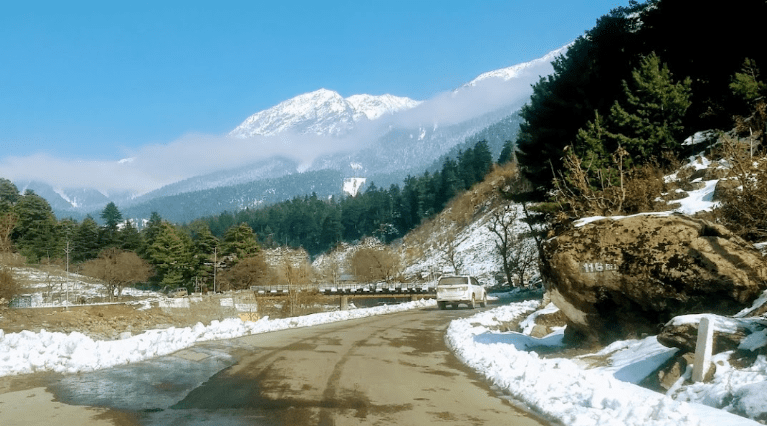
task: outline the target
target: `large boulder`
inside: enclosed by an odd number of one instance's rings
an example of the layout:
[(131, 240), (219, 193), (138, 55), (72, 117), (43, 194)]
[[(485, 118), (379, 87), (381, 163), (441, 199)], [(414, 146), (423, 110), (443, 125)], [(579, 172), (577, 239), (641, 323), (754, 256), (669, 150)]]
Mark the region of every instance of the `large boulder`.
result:
[(703, 220), (676, 214), (669, 216), (640, 215), (617, 219), (604, 219), (571, 229), (544, 243), (541, 273), (552, 300), (568, 319), (567, 338), (586, 344), (605, 343), (621, 338), (654, 334), (675, 315), (707, 312), (732, 315), (750, 304), (767, 286), (767, 266), (761, 252), (723, 227)]

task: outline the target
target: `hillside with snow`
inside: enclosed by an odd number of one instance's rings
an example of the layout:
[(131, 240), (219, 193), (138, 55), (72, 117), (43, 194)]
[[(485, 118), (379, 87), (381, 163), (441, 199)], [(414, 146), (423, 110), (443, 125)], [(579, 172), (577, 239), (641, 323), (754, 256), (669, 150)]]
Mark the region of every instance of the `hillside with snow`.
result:
[[(463, 196), (483, 200), (478, 206), (472, 220), (463, 226), (448, 218), (455, 206), (449, 206), (435, 218), (421, 226), (421, 228), (407, 237), (413, 239), (418, 232), (427, 237), (417, 240), (422, 249), (417, 256), (408, 257), (402, 274), (411, 277), (430, 271), (450, 272), (454, 269), (445, 256), (445, 241), (454, 241), (456, 250), (456, 263), (461, 272), (478, 276), (485, 285), (495, 285), (495, 276), (501, 269), (501, 260), (496, 251), (497, 238), (489, 229), (493, 214), (503, 203), (497, 190), (502, 184), (501, 177), (492, 178), (484, 183), (488, 187), (483, 191), (482, 186), (475, 187)], [(697, 212), (710, 211), (719, 204), (712, 199), (718, 180), (701, 181), (700, 189), (686, 191), (686, 197), (673, 201), (678, 204), (672, 209), (666, 211), (646, 214), (667, 215), (678, 213), (692, 215)], [(524, 215), (519, 205), (514, 205), (507, 215), (514, 215), (517, 220), (512, 228), (518, 233), (529, 232), (529, 226), (522, 221)], [(713, 163), (704, 156), (690, 157), (687, 167), (697, 170), (702, 170), (712, 166), (725, 167), (720, 163)], [(575, 225), (579, 226), (605, 217), (590, 217), (579, 220)], [(664, 177), (669, 182), (677, 179), (676, 173)], [(528, 244), (533, 244), (533, 240), (528, 240)]]

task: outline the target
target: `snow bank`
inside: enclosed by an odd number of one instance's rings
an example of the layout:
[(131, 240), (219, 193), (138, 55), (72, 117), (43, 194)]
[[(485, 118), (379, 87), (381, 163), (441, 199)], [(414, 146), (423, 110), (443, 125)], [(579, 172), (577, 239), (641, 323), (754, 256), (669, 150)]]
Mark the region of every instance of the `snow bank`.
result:
[[(699, 382), (685, 385), (673, 390), (672, 396), (679, 401), (697, 402), (712, 406), (723, 407), (723, 410), (754, 418), (763, 419), (767, 418), (767, 357), (760, 355), (751, 366), (744, 368), (734, 368), (729, 361), (732, 351), (718, 353), (711, 358), (716, 367), (713, 379), (709, 382), (703, 383)], [(759, 333), (764, 344), (764, 333)]]
[(231, 338), (267, 332), (322, 324), (435, 306), (435, 300), (420, 300), (412, 302), (361, 309), (321, 313), (292, 318), (276, 319), (263, 318), (254, 322), (244, 322), (238, 319), (228, 319), (221, 321), (213, 321), (207, 326), (199, 323), (193, 327), (152, 330), (123, 340), (109, 341), (95, 341), (80, 332), (65, 333), (41, 331), (37, 333), (26, 331), (6, 334), (0, 329), (0, 376), (30, 373), (41, 371), (53, 371), (63, 373), (74, 373), (95, 370), (139, 361), (158, 356), (169, 354), (192, 345), (196, 342)]
[[(595, 425), (635, 426), (646, 425), (667, 426), (690, 425), (756, 425), (753, 421), (711, 408), (675, 400), (616, 378), (622, 375), (633, 379), (642, 374), (631, 367), (644, 368), (649, 364), (658, 363), (668, 354), (651, 339), (618, 343), (613, 347), (605, 348), (602, 354), (620, 351), (611, 357), (610, 368), (585, 370), (571, 359), (542, 359), (535, 353), (520, 349), (518, 342), (531, 337), (518, 333), (501, 333), (492, 331), (493, 327), (536, 310), (538, 301), (527, 301), (487, 311), (470, 318), (453, 321), (448, 329), (446, 339), (456, 353), (465, 363), (481, 373), (503, 392), (526, 404), (533, 410), (563, 424), (580, 426)], [(758, 405), (759, 401), (748, 401), (749, 404)]]

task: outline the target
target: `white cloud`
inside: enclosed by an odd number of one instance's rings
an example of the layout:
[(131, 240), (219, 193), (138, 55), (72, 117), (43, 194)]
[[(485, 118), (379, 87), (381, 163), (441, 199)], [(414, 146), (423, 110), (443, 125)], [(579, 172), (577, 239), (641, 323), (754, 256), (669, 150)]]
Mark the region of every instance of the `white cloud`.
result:
[(104, 192), (127, 190), (136, 193), (143, 193), (180, 180), (217, 171), (240, 167), (274, 156), (284, 156), (302, 163), (309, 162), (319, 154), (347, 149), (353, 141), (314, 135), (294, 135), (284, 134), (272, 137), (234, 138), (223, 135), (188, 134), (167, 144), (148, 145), (125, 153), (127, 158), (117, 161), (107, 161), (55, 158), (43, 152), (25, 157), (8, 157), (0, 160), (0, 175), (15, 181), (31, 180), (44, 182), (58, 188), (94, 188)]

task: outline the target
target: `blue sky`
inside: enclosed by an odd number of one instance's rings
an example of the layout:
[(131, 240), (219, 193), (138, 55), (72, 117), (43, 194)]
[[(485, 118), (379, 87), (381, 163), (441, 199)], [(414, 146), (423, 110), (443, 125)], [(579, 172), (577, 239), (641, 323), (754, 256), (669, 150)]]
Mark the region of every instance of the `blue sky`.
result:
[(117, 160), (136, 147), (168, 143), (190, 133), (225, 134), (250, 115), (297, 95), (324, 87), (348, 96), (359, 93), (399, 95), (421, 100), (452, 89), (476, 77), (480, 73), (532, 60), (575, 39), (612, 8), (626, 5), (628, 0), (552, 1), (530, 0), (486, 1), (328, 1), (324, 2), (270, 1), (132, 1), (2, 2), (0, 13), (0, 158), (45, 153), (57, 158)]

